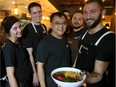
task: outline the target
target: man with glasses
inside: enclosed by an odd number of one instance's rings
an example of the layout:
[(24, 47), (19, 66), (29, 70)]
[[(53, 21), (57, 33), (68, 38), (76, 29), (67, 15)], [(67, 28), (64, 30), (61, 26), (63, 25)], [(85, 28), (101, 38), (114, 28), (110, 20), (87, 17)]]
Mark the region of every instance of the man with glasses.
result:
[(52, 14), (50, 18), (50, 23), (52, 31), (51, 34), (50, 34), (41, 41), (38, 46), (37, 51), (36, 59), (37, 61), (37, 65), (38, 79), (39, 77), (41, 87), (58, 87), (52, 79), (50, 75), (51, 71), (57, 68), (62, 67), (70, 66), (70, 49), (68, 45), (63, 39), (63, 35), (67, 28), (67, 19), (65, 15), (62, 13), (60, 12), (56, 12)]
[(47, 33), (46, 26), (43, 24), (41, 24), (42, 14), (42, 10), (41, 5), (35, 2), (31, 2), (33, 3), (30, 3), (28, 7), (28, 11), (31, 17), (31, 22), (25, 26), (24, 31), (23, 37), (22, 40), (24, 47), (27, 48), (28, 52), (30, 56), (30, 60), (33, 68), (33, 73), (34, 71), (33, 76), (33, 82), (32, 82), (34, 86), (38, 86), (39, 84), (36, 71), (36, 67), (35, 62), (36, 64), (35, 58), (37, 47), (37, 45)]

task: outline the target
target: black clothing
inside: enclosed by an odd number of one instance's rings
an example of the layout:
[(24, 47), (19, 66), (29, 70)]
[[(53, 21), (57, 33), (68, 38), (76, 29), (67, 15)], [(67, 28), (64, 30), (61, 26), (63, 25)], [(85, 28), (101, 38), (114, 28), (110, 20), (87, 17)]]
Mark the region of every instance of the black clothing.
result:
[[(37, 46), (41, 39), (46, 35), (47, 35), (47, 30), (46, 30), (46, 26), (44, 24), (41, 24), (41, 25), (34, 25), (36, 29), (36, 31), (34, 30), (34, 27), (33, 27), (32, 23), (30, 23), (26, 25), (23, 32), (24, 33), (21, 39), (22, 39), (22, 41), (25, 48), (30, 48), (30, 47), (33, 47), (33, 55), (35, 59), (35, 56), (36, 56), (36, 50), (37, 50)], [(43, 29), (43, 28), (45, 28)], [(36, 32), (37, 31), (37, 32)]]
[(20, 42), (17, 44), (14, 43), (9, 40), (7, 40), (4, 48), (3, 51), (5, 63), (6, 68), (7, 67), (15, 67), (15, 73), (14, 71), (15, 75), (16, 79), (17, 79), (18, 83), (25, 83), (27, 86), (30, 82), (31, 77), (32, 79), (32, 72), (33, 74), (32, 69), (32, 67), (30, 62), (28, 53), (26, 49), (22, 47), (22, 44), (21, 46)]
[(79, 40), (82, 34), (83, 31), (84, 33), (84, 29), (80, 29), (79, 31), (71, 31), (71, 32), (68, 37), (68, 43), (71, 49), (71, 53), (72, 65), (74, 64), (75, 59), (77, 55), (78, 50)]
[[(108, 73), (107, 78), (108, 82), (107, 80), (108, 84), (107, 87), (115, 87), (115, 59), (116, 58), (115, 55), (113, 56), (115, 57), (113, 60), (113, 57), (108, 67), (107, 71)], [(112, 41), (112, 43), (113, 43), (113, 42)]]
[[(68, 44), (63, 41), (64, 40), (58, 39), (55, 37), (51, 35), (49, 35), (45, 37), (39, 44), (37, 50), (36, 60), (40, 62), (45, 63), (45, 68), (44, 66), (45, 73), (47, 87), (53, 87), (57, 87), (57, 86), (53, 86), (55, 85), (56, 85), (53, 81), (51, 77), (50, 78), (51, 71), (57, 68), (62, 67), (70, 66), (71, 62), (70, 64), (70, 50)], [(52, 82), (48, 84), (47, 84), (48, 82)], [(55, 84), (51, 86), (51, 84), (54, 83), (52, 84)]]
[(6, 76), (6, 71), (5, 66), (3, 53), (3, 47), (1, 45), (0, 50), (0, 87), (5, 87), (6, 81), (7, 83), (6, 79), (2, 79)]
[(48, 31), (48, 34), (51, 34), (52, 30), (51, 27)]
[[(78, 53), (78, 57), (76, 65), (76, 68), (78, 68), (82, 70), (86, 70), (90, 72), (92, 72), (94, 69), (95, 60), (98, 60), (107, 62), (111, 62), (111, 60), (115, 58), (115, 35), (112, 33), (109, 34), (103, 37), (98, 44), (99, 45), (95, 45), (95, 44), (100, 37), (105, 33), (105, 32), (110, 31), (104, 27), (104, 28), (94, 34), (85, 34), (85, 37), (83, 37), (84, 35), (82, 36), (80, 44), (80, 48)], [(91, 84), (91, 86), (87, 85), (87, 87), (89, 87), (106, 87), (102, 85), (105, 83), (100, 82), (102, 83), (97, 82), (99, 83), (94, 83), (97, 85), (95, 86), (94, 85), (94, 84)], [(111, 43), (112, 41), (112, 45)]]
[(63, 35), (64, 39), (68, 44), (68, 38), (71, 33), (73, 30), (72, 26), (70, 24), (66, 26), (68, 27), (67, 28), (64, 34)]

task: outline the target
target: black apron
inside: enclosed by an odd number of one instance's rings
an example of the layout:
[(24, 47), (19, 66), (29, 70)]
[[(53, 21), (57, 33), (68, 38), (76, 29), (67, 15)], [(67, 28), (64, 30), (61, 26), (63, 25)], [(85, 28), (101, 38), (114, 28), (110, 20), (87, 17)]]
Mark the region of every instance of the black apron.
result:
[[(95, 61), (96, 59), (95, 60), (96, 56), (96, 48), (102, 38), (108, 34), (112, 32), (107, 32), (102, 35), (96, 42), (97, 43), (91, 44), (93, 43), (89, 44), (84, 42), (83, 40), (88, 31), (86, 31), (86, 32), (81, 39), (80, 43), (81, 45), (78, 52), (78, 58), (76, 64), (76, 68), (80, 69), (81, 70), (86, 70), (90, 72), (93, 72), (94, 68)], [(92, 84), (87, 84), (87, 87), (105, 87), (104, 84), (103, 78), (102, 80), (96, 83)]]

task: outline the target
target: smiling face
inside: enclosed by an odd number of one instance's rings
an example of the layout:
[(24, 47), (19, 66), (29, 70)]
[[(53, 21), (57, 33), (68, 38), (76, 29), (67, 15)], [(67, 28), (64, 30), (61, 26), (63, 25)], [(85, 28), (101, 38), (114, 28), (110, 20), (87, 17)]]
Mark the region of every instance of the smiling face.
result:
[(30, 9), (30, 15), (32, 19), (32, 22), (35, 24), (37, 24), (41, 22), (42, 16), (42, 11), (40, 7), (39, 6), (35, 6), (31, 8)]
[(15, 38), (20, 38), (22, 35), (21, 25), (20, 22), (17, 22), (11, 27), (10, 32), (10, 37)]
[(65, 17), (64, 16), (58, 17), (60, 16), (54, 16), (54, 17), (51, 23), (52, 33), (50, 33), (54, 36), (58, 38), (62, 38), (65, 31), (66, 31), (67, 27), (67, 21)]
[(78, 29), (82, 27), (84, 23), (83, 18), (83, 14), (81, 13), (76, 13), (78, 12), (74, 13), (74, 15), (72, 17), (72, 26), (75, 28), (73, 29)]
[(89, 3), (84, 6), (83, 13), (84, 19), (87, 26), (88, 27), (91, 29), (94, 28), (101, 23), (102, 18), (102, 14), (103, 16), (104, 14), (103, 10), (101, 10), (98, 4), (99, 3), (94, 2), (90, 2), (92, 3)]

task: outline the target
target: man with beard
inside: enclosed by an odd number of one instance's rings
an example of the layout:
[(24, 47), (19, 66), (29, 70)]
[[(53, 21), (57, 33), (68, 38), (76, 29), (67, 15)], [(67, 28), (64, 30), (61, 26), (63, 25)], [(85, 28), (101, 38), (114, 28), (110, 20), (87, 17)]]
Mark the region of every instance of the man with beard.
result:
[(71, 48), (71, 54), (72, 60), (72, 64), (74, 64), (74, 61), (77, 55), (78, 49), (78, 45), (79, 39), (83, 30), (84, 24), (83, 16), (82, 11), (77, 11), (73, 13), (71, 21), (72, 27), (73, 28), (69, 35), (68, 40), (69, 45)]
[[(87, 1), (83, 9), (83, 13), (84, 19), (85, 22), (87, 27), (87, 31), (84, 33), (83, 34), (80, 40), (80, 45), (78, 53), (78, 56), (76, 64), (76, 68), (83, 70), (84, 70), (87, 75), (87, 77), (86, 81), (87, 87), (106, 87), (105, 78), (106, 77), (105, 74), (106, 71), (109, 66), (115, 64), (114, 62), (115, 58), (115, 34), (109, 30), (104, 26), (103, 27), (102, 21), (102, 17), (105, 13), (104, 5), (103, 5), (102, 1), (98, 0), (91, 0)], [(113, 74), (115, 79), (115, 66), (113, 66), (112, 69), (110, 68), (112, 71), (112, 75), (110, 74), (112, 77)], [(110, 87), (114, 87), (114, 84), (116, 83), (112, 83)], [(113, 82), (116, 80), (112, 79), (114, 80)]]

